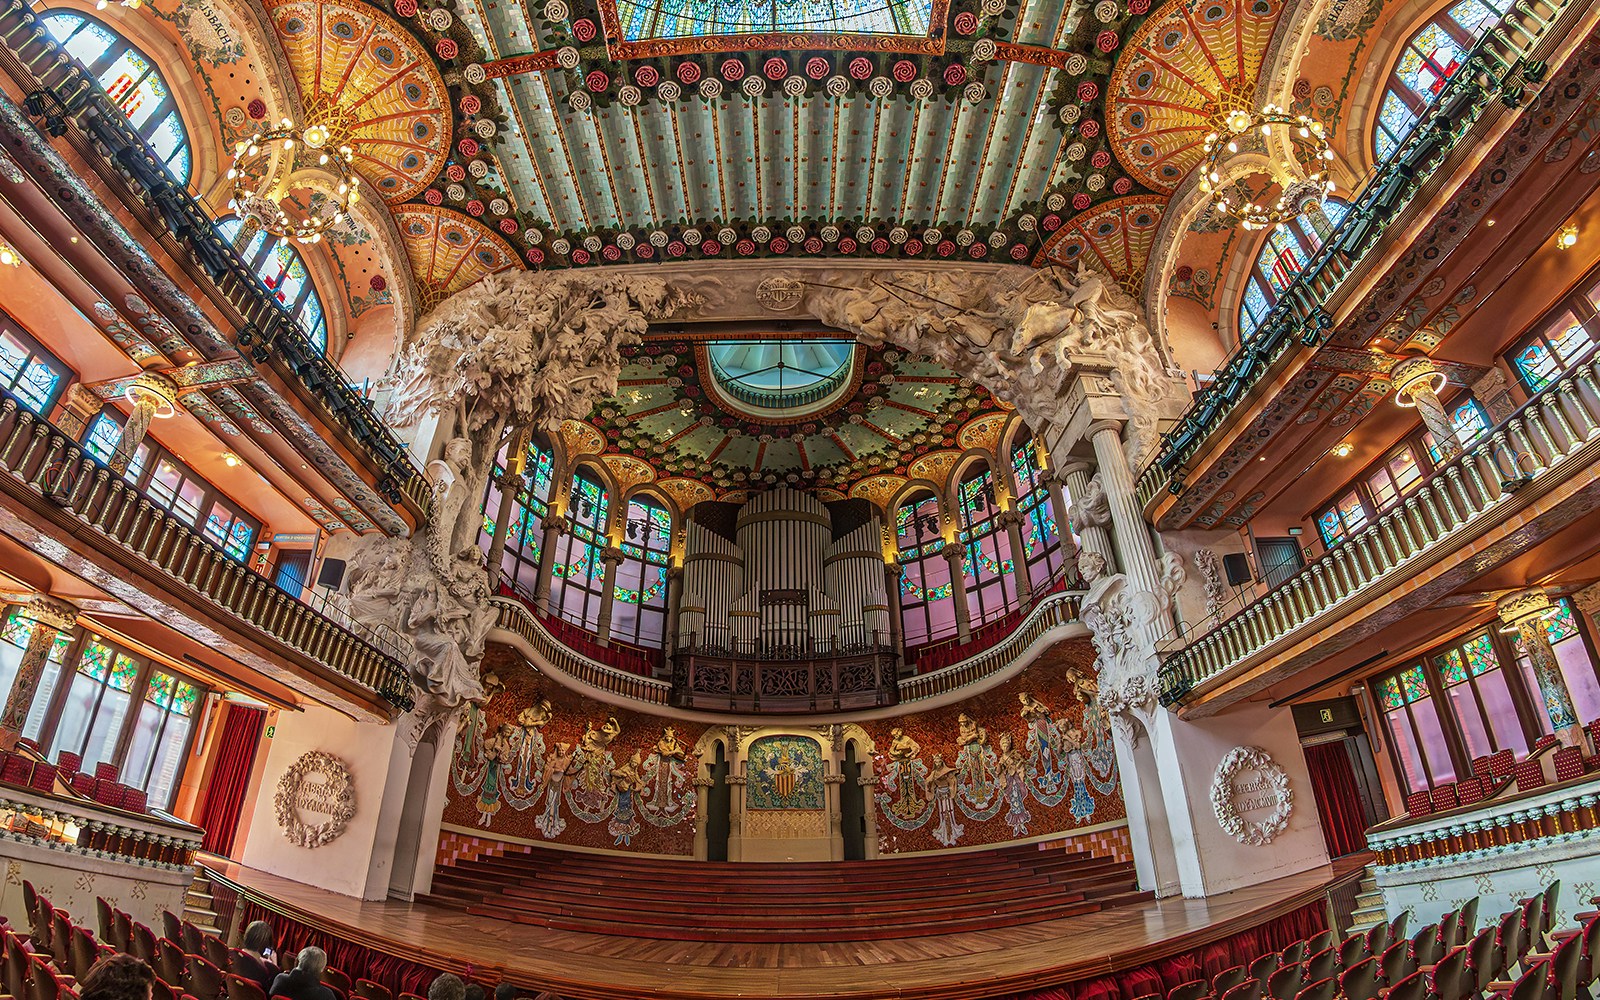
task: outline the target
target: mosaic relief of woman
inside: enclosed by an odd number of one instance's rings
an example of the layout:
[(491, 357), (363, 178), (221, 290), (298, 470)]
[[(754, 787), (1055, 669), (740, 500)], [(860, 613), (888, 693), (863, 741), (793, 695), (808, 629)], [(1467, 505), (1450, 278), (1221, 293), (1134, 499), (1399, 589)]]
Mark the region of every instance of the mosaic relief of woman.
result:
[(946, 765), (942, 754), (934, 754), (933, 766), (926, 780), (934, 798), (938, 820), (933, 836), (938, 842), (947, 847), (954, 846), (964, 832), (964, 827), (958, 820), (955, 800), (958, 775), (957, 770)]
[(542, 835), (550, 839), (556, 838), (567, 826), (560, 814), (562, 795), (568, 780), (567, 775), (573, 760), (572, 743), (558, 742), (554, 751), (545, 762), (543, 775), (545, 802), (543, 811), (535, 821), (535, 825)]
[(1005, 791), (1005, 796), (1008, 807), (1005, 818), (1014, 836), (1026, 836), (1028, 823), (1031, 817), (1026, 808), (1028, 760), (1022, 753), (1018, 752), (1010, 733), (1002, 733), (999, 739), (999, 768)]

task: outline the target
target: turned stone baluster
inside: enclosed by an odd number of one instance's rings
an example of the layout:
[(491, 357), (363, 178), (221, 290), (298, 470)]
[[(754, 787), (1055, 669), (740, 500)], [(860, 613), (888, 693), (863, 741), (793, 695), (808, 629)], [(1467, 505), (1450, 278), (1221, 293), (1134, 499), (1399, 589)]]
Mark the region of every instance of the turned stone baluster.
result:
[(1290, 609), (1293, 623), (1297, 624), (1311, 618), (1311, 609), (1306, 591), (1303, 577), (1297, 576), (1290, 584)]
[(1577, 396), (1576, 387), (1570, 378), (1555, 389), (1545, 407), (1546, 421), (1554, 424), (1564, 437), (1565, 443), (1558, 454), (1563, 456), (1569, 453), (1584, 440), (1584, 435), (1580, 435), (1566, 414), (1563, 402)]
[[(1593, 364), (1580, 370), (1577, 376), (1578, 384), (1573, 395), (1573, 400), (1591, 425), (1586, 437), (1592, 435), (1596, 428), (1600, 428), (1600, 386), (1596, 382)], [(1586, 395), (1584, 389), (1589, 390)]]
[(1512, 418), (1508, 424), (1508, 432), (1518, 457), (1518, 475), (1536, 475), (1543, 471), (1544, 465), (1543, 457), (1537, 450), (1528, 434), (1523, 415)]
[(33, 461), (48, 430), (48, 425), (42, 421), (30, 420), (31, 432), (25, 452), (21, 459), (16, 465), (16, 471), (27, 481), (31, 483), (35, 477), (29, 471)]
[(172, 572), (173, 556), (177, 549), (181, 538), (179, 534), (180, 528), (174, 519), (163, 516), (161, 530), (151, 557), (153, 561), (169, 572)]
[(1449, 486), (1449, 471), (1460, 471), (1450, 467), (1446, 472), (1445, 476), (1435, 479), (1438, 485), (1437, 496), (1446, 518), (1446, 532), (1452, 531), (1465, 522), (1466, 516), (1463, 512), (1458, 498)]
[[(65, 440), (59, 433), (51, 432), (48, 437), (48, 443), (43, 457), (36, 472), (32, 478), (34, 483), (47, 491), (50, 487), (45, 481), (50, 469), (61, 456)], [(65, 462), (61, 473), (65, 475)]]
[(1335, 576), (1343, 593), (1348, 594), (1353, 593), (1359, 586), (1351, 572), (1347, 556), (1342, 545), (1333, 549), (1327, 557), (1331, 560)]
[(1271, 620), (1275, 634), (1282, 634), (1294, 625), (1296, 621), (1293, 604), (1293, 588), (1287, 593), (1280, 591), (1273, 594), (1271, 605)]
[(1526, 411), (1526, 430), (1536, 447), (1542, 445), (1544, 449), (1539, 453), (1547, 457), (1546, 465), (1552, 464), (1564, 454), (1563, 450), (1557, 446), (1549, 425), (1549, 413), (1552, 397), (1548, 395), (1537, 405), (1528, 407)]
[(1489, 449), (1489, 456), (1497, 478), (1502, 481), (1518, 478), (1520, 474), (1518, 467), (1515, 447), (1509, 439), (1503, 427), (1494, 431), (1492, 435), (1493, 447)]
[(1474, 452), (1470, 461), (1464, 463), (1467, 480), (1471, 485), (1477, 502), (1476, 506), (1479, 511), (1486, 509), (1498, 500), (1497, 483), (1492, 486), (1483, 476), (1481, 452)]
[(1379, 550), (1386, 560), (1386, 572), (1403, 562), (1404, 555), (1399, 548), (1394, 535), (1392, 515), (1385, 513), (1377, 522), (1377, 533), (1380, 539)]
[(1482, 507), (1474, 500), (1463, 479), (1461, 467), (1457, 465), (1451, 465), (1445, 469), (1445, 477), (1448, 483), (1447, 495), (1459, 501), (1463, 523), (1470, 520), (1482, 511)]
[(1393, 529), (1398, 551), (1402, 553), (1402, 559), (1408, 559), (1420, 549), (1411, 532), (1408, 514), (1403, 504), (1394, 509), (1392, 513), (1393, 521)]
[(135, 515), (138, 498), (125, 482), (119, 479), (113, 479), (108, 489), (106, 527), (107, 533), (127, 545), (132, 532), (131, 522)]
[(1403, 503), (1404, 512), (1403, 523), (1412, 541), (1414, 550), (1419, 551), (1426, 548), (1434, 538), (1421, 507), (1420, 496), (1414, 494)]
[(1596, 415), (1591, 412), (1583, 394), (1583, 387), (1581, 383), (1582, 373), (1573, 373), (1563, 382), (1560, 390), (1562, 398), (1581, 426), (1574, 428), (1575, 442), (1580, 443), (1587, 439), (1597, 426)]
[(75, 506), (89, 522), (103, 528), (104, 524), (103, 518), (106, 513), (110, 473), (102, 466), (86, 457), (85, 464), (91, 468), (92, 472), (86, 471), (81, 477), (87, 484), (85, 491)]
[[(11, 459), (12, 450), (17, 440), (20, 426), (20, 420), (10, 422), (11, 428), (4, 441), (0, 446), (0, 464), (9, 468), (12, 464)], [(0, 423), (5, 423), (18, 413), (18, 406), (13, 399), (8, 398), (0, 402)]]
[(134, 498), (130, 490), (130, 500), (133, 508), (126, 538), (126, 544), (137, 553), (143, 555), (146, 541), (160, 521), (154, 516), (154, 508), (148, 500), (142, 497)]
[(77, 470), (64, 502), (67, 507), (81, 514), (84, 512), (83, 501), (95, 486), (94, 475), (96, 463), (86, 456), (80, 456), (76, 464)]

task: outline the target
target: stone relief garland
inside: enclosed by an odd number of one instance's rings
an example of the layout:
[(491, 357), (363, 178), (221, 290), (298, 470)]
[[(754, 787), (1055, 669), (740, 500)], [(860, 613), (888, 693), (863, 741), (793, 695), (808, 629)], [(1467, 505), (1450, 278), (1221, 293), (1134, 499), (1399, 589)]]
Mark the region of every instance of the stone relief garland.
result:
[[(1211, 788), (1211, 799), (1214, 812), (1221, 828), (1241, 843), (1256, 846), (1269, 844), (1286, 829), (1293, 807), (1293, 795), (1288, 775), (1264, 749), (1254, 746), (1238, 746), (1229, 751), (1219, 763)], [(1261, 790), (1275, 798), (1276, 803), (1271, 814), (1264, 821), (1248, 822), (1239, 814), (1235, 798), (1237, 791), (1233, 784), (1234, 777), (1241, 771), (1255, 770), (1261, 777)]]
[[(339, 837), (355, 814), (354, 780), (345, 764), (339, 757), (323, 751), (309, 751), (295, 761), (280, 779), (274, 799), (276, 818), (286, 839), (300, 847), (311, 849), (326, 845)], [(302, 817), (297, 801), (307, 780), (316, 775), (328, 776), (326, 795), (331, 807), (330, 818), (322, 823), (308, 825)]]

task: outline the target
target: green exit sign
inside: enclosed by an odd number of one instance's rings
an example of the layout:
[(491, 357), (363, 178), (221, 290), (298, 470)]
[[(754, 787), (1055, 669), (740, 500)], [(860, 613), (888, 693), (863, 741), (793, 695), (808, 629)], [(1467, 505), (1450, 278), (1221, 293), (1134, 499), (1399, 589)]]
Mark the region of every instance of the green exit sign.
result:
[(275, 726), (268, 726), (265, 730), (265, 737), (268, 739), (272, 739), (275, 734)]

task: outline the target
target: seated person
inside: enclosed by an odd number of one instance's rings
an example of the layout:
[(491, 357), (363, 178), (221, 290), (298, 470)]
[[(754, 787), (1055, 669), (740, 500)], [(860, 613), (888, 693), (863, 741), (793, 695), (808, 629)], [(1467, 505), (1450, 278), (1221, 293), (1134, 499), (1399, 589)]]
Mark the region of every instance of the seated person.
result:
[(132, 955), (113, 954), (99, 960), (77, 984), (80, 998), (88, 997), (92, 1000), (151, 1000), (153, 983), (156, 977), (150, 966)]
[(307, 947), (299, 952), (295, 968), (276, 977), (267, 993), (273, 997), (284, 997), (290, 1000), (338, 1000), (335, 992), (323, 983), (323, 974), (327, 965), (327, 955), (321, 948)]
[(243, 934), (242, 947), (233, 953), (233, 973), (257, 983), (263, 991), (270, 993), (274, 981), (280, 973), (273, 947), (273, 934), (271, 925), (264, 921), (257, 920), (249, 924)]

